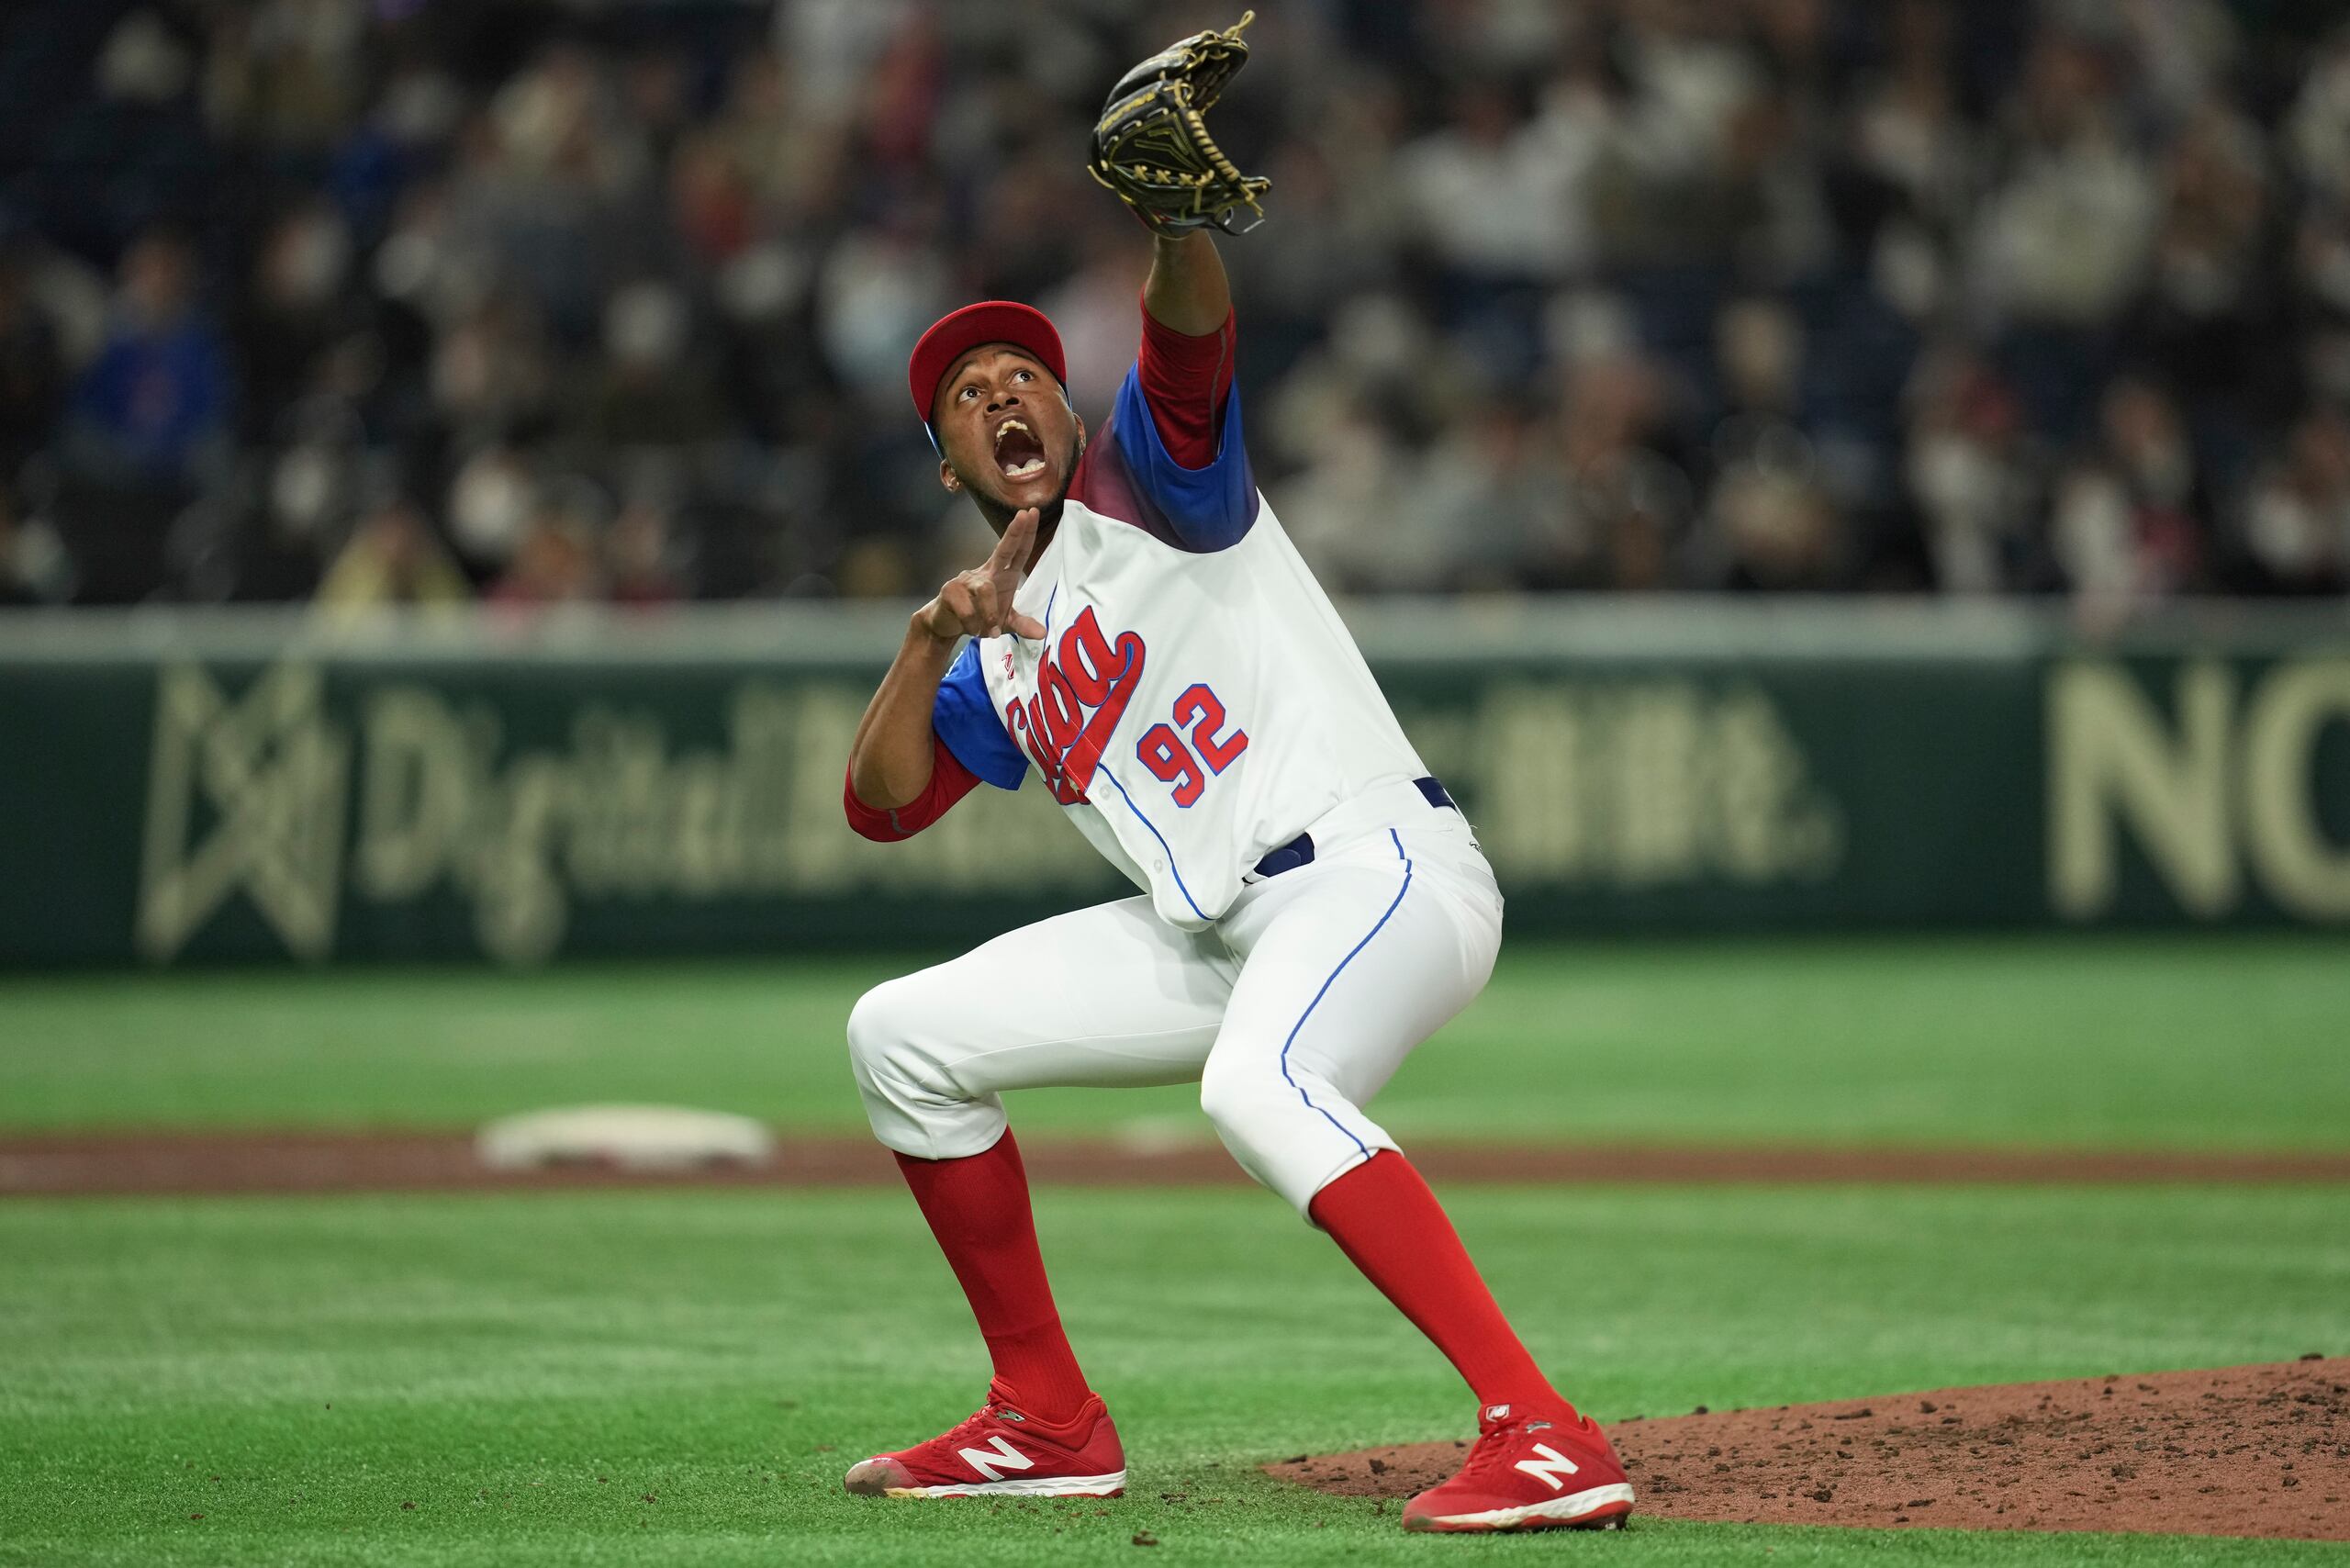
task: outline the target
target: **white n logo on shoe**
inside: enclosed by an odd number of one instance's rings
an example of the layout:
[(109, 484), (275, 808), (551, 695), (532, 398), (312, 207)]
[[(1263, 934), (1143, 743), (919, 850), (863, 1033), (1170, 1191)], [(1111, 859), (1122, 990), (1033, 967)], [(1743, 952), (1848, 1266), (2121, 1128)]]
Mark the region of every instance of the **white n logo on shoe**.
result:
[(1001, 1480), (1002, 1471), (1024, 1471), (1034, 1468), (1035, 1461), (1020, 1453), (1010, 1445), (1006, 1438), (1000, 1434), (990, 1439), (991, 1449), (965, 1449), (957, 1450), (959, 1458), (990, 1483)]
[(1579, 1466), (1550, 1445), (1539, 1442), (1532, 1445), (1533, 1452), (1540, 1457), (1518, 1461), (1514, 1467), (1544, 1482), (1554, 1491), (1563, 1490), (1564, 1483), (1560, 1477), (1561, 1473), (1568, 1475), (1578, 1473)]

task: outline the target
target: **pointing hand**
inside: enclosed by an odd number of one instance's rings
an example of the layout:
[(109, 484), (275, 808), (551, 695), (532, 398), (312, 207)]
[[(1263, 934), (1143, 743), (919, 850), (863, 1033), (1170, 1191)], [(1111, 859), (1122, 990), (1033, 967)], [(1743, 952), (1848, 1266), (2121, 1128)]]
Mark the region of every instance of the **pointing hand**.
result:
[(950, 579), (917, 618), (933, 638), (949, 643), (961, 634), (987, 637), (1008, 631), (1022, 638), (1041, 639), (1046, 631), (1035, 619), (1012, 608), (1024, 575), (1038, 525), (1038, 510), (1030, 507), (1016, 513), (986, 562)]

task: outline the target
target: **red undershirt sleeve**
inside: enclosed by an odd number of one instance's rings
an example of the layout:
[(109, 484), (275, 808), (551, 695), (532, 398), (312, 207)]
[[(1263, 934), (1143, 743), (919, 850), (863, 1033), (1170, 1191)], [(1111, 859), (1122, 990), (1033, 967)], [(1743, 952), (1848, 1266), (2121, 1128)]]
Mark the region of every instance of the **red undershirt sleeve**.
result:
[(901, 842), (933, 823), (976, 786), (979, 779), (949, 750), (943, 739), (934, 734), (934, 767), (928, 784), (915, 800), (893, 810), (869, 806), (856, 795), (852, 775), (845, 778), (844, 806), (851, 828), (862, 836), (878, 842)]
[(1143, 333), (1137, 361), (1137, 376), (1168, 456), (1185, 468), (1203, 469), (1214, 461), (1225, 399), (1232, 384), (1237, 344), (1237, 319), (1230, 313), (1217, 331), (1198, 337), (1181, 333), (1152, 318), (1146, 305), (1143, 310)]

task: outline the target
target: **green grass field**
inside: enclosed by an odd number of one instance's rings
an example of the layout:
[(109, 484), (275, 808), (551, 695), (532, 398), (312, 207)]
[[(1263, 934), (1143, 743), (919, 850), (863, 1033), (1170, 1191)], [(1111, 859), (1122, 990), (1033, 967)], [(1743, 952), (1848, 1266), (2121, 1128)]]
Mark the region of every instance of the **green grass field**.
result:
[[(1377, 1106), (1398, 1135), (1695, 1141), (2297, 1148), (2350, 1148), (2350, 941), (2319, 939), (2037, 939), (1509, 946), (1492, 984), (1472, 1009), (1416, 1053)], [(912, 959), (576, 969), (518, 975), (475, 969), (70, 976), (0, 982), (0, 1127), (466, 1126), (498, 1113), (597, 1100), (645, 1100), (735, 1109), (797, 1130), (862, 1130), (841, 1036), (848, 1008), (862, 989), (913, 965)], [(1032, 1092), (1016, 1104), (1023, 1128), (1099, 1131), (1134, 1121), (1199, 1123), (1188, 1090)]]
[[(2350, 1562), (2350, 1548), (2306, 1543), (1702, 1526), (1642, 1519), (1624, 1537), (1406, 1538), (1392, 1509), (1288, 1488), (1254, 1469), (1284, 1455), (1463, 1433), (1472, 1415), (1452, 1374), (1318, 1237), (1261, 1192), (1048, 1190), (1038, 1211), (1073, 1338), (1128, 1439), (1131, 1495), (1116, 1502), (948, 1506), (846, 1498), (837, 1475), (862, 1453), (923, 1436), (970, 1408), (986, 1369), (951, 1280), (901, 1193), (764, 1191), (0, 1203), (0, 1564), (1374, 1564), (1434, 1562), (2137, 1563)], [(1404, 1132), (1692, 1140), (2330, 1148), (2350, 1145), (2350, 957), (2339, 943), (2224, 941), (1518, 947), (1479, 1007), (1422, 1051), (1379, 1110)], [(2165, 1187), (1464, 1190), (1446, 1193), (1504, 1302), (1564, 1387), (1602, 1417), (2350, 1351), (2350, 1188)], [(800, 1128), (856, 1126), (838, 1033), (855, 991), (894, 967), (881, 962), (553, 971), (47, 978), (0, 982), (0, 1126), (441, 1126), (547, 1103), (639, 1097), (745, 1109)], [(1196, 1115), (1177, 1093), (1033, 1095), (1014, 1112), (1024, 1129)]]

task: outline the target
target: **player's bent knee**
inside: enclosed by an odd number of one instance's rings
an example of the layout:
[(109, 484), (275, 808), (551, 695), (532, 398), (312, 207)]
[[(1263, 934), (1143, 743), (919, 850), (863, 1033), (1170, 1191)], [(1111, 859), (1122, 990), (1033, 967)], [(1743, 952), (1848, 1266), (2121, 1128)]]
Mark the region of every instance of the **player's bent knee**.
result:
[(884, 996), (886, 986), (867, 991), (856, 1002), (848, 1017), (845, 1033), (847, 1044), (853, 1058), (860, 1062), (867, 1061), (884, 1047), (888, 1005)]
[(924, 1159), (957, 1158), (983, 1151), (1000, 1137), (1005, 1125), (1002, 1109), (992, 1095), (976, 1094), (942, 1064), (938, 992), (916, 977), (904, 977), (867, 991), (852, 1010), (846, 1032), (853, 1072), (871, 1127), (878, 1140), (898, 1152)]
[(877, 1099), (894, 1103), (932, 1107), (957, 1103), (971, 1098), (939, 1064), (935, 998), (911, 977), (883, 983), (864, 994), (852, 1010), (846, 1032), (853, 1073), (869, 1104)]
[(1262, 1088), (1249, 1083), (1246, 1073), (1221, 1068), (1213, 1058), (1203, 1073), (1198, 1089), (1202, 1112), (1221, 1135), (1244, 1126), (1259, 1111), (1263, 1095)]
[(1284, 1188), (1299, 1170), (1324, 1159), (1331, 1148), (1361, 1147), (1365, 1138), (1382, 1137), (1354, 1103), (1325, 1078), (1293, 1068), (1285, 1075), (1278, 1066), (1259, 1063), (1222, 1064), (1212, 1058), (1200, 1081), (1200, 1104), (1218, 1137), (1249, 1171), (1269, 1185)]
[(912, 1036), (912, 1017), (901, 982), (890, 980), (867, 991), (857, 1001), (849, 1017), (845, 1035), (853, 1066), (860, 1083), (892, 1075)]
[(1266, 1071), (1250, 1065), (1224, 1065), (1212, 1058), (1203, 1074), (1199, 1089), (1202, 1111), (1224, 1142), (1237, 1149), (1292, 1139), (1297, 1136), (1293, 1122), (1297, 1116), (1311, 1117), (1318, 1127), (1322, 1120), (1301, 1096), (1297, 1087), (1274, 1071)]

